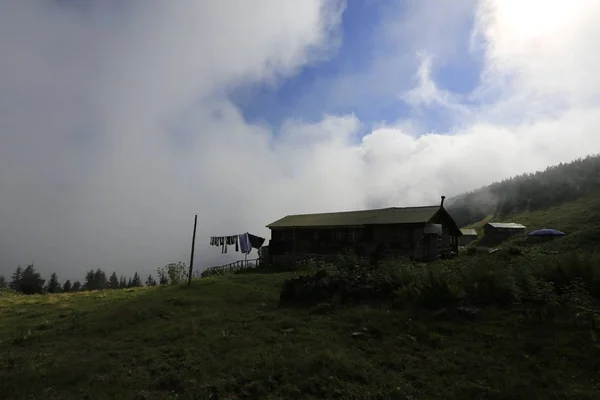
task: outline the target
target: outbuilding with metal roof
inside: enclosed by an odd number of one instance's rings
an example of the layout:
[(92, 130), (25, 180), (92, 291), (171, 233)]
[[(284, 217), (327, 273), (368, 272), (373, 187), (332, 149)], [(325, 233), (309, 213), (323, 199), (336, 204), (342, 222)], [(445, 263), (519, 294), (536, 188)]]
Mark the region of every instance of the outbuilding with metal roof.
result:
[(486, 242), (497, 243), (505, 240), (515, 235), (521, 234), (525, 232), (526, 226), (519, 223), (509, 222), (511, 223), (499, 222), (488, 222), (484, 227), (484, 237)]

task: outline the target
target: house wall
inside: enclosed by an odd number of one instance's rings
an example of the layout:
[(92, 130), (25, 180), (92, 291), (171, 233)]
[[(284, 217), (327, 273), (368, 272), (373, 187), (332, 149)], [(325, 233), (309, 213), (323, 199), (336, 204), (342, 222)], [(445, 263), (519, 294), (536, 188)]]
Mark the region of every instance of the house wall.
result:
[(458, 244), (461, 246), (465, 246), (477, 239), (477, 236), (475, 235), (463, 235), (458, 238)]
[[(459, 233), (452, 218), (444, 209), (440, 209), (436, 214), (430, 221), (430, 223), (438, 224), (442, 225), (443, 231), (440, 244), (443, 252), (449, 249), (456, 251), (458, 250), (458, 238), (461, 236), (453, 236), (453, 235), (458, 235)], [(454, 231), (451, 230), (450, 226), (455, 226)]]
[(496, 228), (489, 225), (485, 225), (484, 228), (484, 242), (492, 243), (496, 243), (501, 242), (515, 235), (523, 233), (526, 230), (522, 228), (521, 229), (513, 228)]
[[(272, 239), (269, 245), (273, 254), (290, 254), (294, 253), (299, 254), (335, 254), (350, 250), (359, 255), (373, 254), (368, 249), (373, 245), (378, 245), (377, 254), (383, 257), (388, 256), (404, 256), (422, 259), (431, 251), (431, 243), (425, 243), (424, 224), (398, 224), (396, 225), (372, 225), (361, 227), (302, 228), (290, 228), (272, 229)], [(443, 227), (443, 232), (439, 244), (444, 248), (450, 247), (452, 243), (452, 238), (447, 227)], [(296, 241), (295, 249), (293, 243), (294, 237)]]

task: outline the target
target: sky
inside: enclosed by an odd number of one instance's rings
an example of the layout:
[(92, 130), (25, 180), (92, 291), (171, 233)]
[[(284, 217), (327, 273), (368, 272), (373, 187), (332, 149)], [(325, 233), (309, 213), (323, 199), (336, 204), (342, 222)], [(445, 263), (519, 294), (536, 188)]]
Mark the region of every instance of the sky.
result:
[(288, 214), (397, 206), (438, 204), (441, 195), (451, 196), (511, 176), (600, 152), (600, 74), (600, 54), (595, 45), (600, 39), (600, 2), (593, 0), (484, 0), (478, 1), (272, 0), (166, 1), (153, 0), (26, 0), (0, 2), (0, 273), (8, 277), (17, 266), (33, 263), (45, 278), (55, 271), (61, 281), (83, 279), (86, 270), (99, 268), (131, 277), (136, 270), (144, 276), (169, 262), (189, 261), (194, 214), (199, 215), (195, 264), (199, 269), (240, 259), (240, 253), (223, 254), (209, 244), (210, 237), (248, 232), (270, 238), (266, 225)]

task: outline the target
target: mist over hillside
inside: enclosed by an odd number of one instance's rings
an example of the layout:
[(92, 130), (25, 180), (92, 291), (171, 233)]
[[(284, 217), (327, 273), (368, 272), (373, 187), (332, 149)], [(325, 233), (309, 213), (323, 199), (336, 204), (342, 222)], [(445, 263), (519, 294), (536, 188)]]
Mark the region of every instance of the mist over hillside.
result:
[(592, 155), (569, 162), (547, 167), (544, 171), (519, 175), (451, 198), (447, 200), (448, 209), (461, 227), (482, 219), (489, 215), (496, 215), (500, 216), (518, 212), (539, 210), (568, 202), (600, 190), (600, 155)]

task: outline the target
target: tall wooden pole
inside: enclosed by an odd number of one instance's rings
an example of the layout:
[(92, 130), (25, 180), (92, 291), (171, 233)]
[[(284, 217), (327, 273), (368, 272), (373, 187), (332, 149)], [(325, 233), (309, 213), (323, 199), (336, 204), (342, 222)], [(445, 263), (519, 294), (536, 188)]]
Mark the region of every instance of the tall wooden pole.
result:
[(192, 239), (192, 243), (190, 261), (189, 271), (188, 280), (188, 286), (192, 285), (191, 284), (193, 268), (194, 255), (195, 243), (196, 232), (197, 222), (197, 215), (195, 215), (194, 222), (193, 234)]

